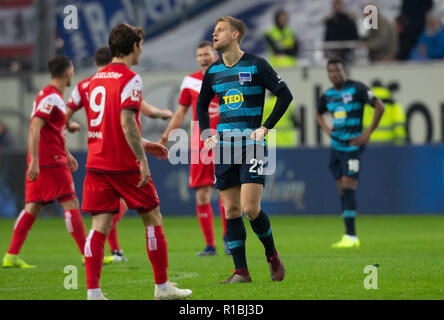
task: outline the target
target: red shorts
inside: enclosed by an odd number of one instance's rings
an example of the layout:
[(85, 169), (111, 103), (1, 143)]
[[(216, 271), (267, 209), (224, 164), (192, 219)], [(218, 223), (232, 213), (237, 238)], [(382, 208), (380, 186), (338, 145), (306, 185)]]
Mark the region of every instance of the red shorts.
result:
[(76, 197), (74, 184), (71, 172), (68, 166), (57, 166), (59, 167), (40, 168), (40, 172), (36, 180), (32, 182), (27, 176), (25, 179), (25, 203), (37, 202), (42, 203), (49, 203), (57, 200), (60, 202), (65, 202), (73, 199)]
[(87, 170), (86, 176), (84, 182), (82, 206), (82, 211), (94, 214), (99, 213), (119, 213), (120, 198), (124, 199), (130, 209), (135, 209), (140, 213), (145, 213), (154, 209), (159, 205), (159, 199), (154, 185), (150, 177), (148, 184), (141, 188), (136, 187), (140, 179), (140, 173), (130, 174), (116, 174), (98, 173)]
[(197, 164), (190, 164), (190, 168), (189, 185), (190, 188), (196, 188), (204, 186), (214, 186), (215, 180), (215, 168), (214, 163), (206, 164), (201, 163)]

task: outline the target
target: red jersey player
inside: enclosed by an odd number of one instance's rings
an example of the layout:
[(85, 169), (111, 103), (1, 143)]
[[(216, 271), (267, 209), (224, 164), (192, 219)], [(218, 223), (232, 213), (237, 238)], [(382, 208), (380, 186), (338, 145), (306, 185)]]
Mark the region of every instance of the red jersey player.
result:
[(142, 100), (142, 82), (139, 75), (130, 70), (131, 66), (137, 64), (141, 53), (144, 34), (142, 29), (123, 24), (119, 24), (113, 28), (109, 36), (109, 44), (113, 57), (112, 62), (94, 75), (89, 84), (88, 133), (88, 153), (86, 167), (87, 171), (84, 183), (82, 210), (93, 214), (92, 219), (92, 226), (85, 245), (85, 262), (87, 289), (87, 299), (92, 300), (104, 300), (99, 284), (106, 237), (112, 224), (113, 214), (118, 212), (121, 197), (125, 200), (129, 207), (138, 211), (143, 221), (146, 231), (146, 244), (148, 256), (153, 268), (155, 281), (154, 299), (185, 299), (193, 293), (188, 289), (180, 289), (168, 280), (167, 272), (168, 262), (167, 242), (162, 227), (162, 217), (159, 207), (159, 200), (151, 176), (140, 135), (140, 108)]
[[(206, 243), (205, 249), (197, 255), (203, 256), (216, 255), (216, 250), (214, 236), (213, 217), (213, 213), (211, 205), (211, 193), (214, 186), (215, 174), (214, 162), (207, 164), (200, 162), (200, 152), (203, 147), (203, 142), (200, 138), (200, 133), (196, 115), (196, 105), (204, 74), (209, 66), (218, 59), (217, 53), (214, 49), (212, 43), (208, 41), (201, 41), (196, 48), (196, 57), (200, 70), (184, 78), (182, 83), (180, 96), (178, 101), (179, 105), (167, 128), (160, 138), (159, 143), (166, 145), (168, 140), (168, 136), (171, 131), (180, 127), (184, 120), (189, 107), (192, 106), (193, 114), (193, 121), (191, 143), (191, 158), (189, 188), (196, 188), (196, 211)], [(216, 96), (211, 102), (209, 108), (211, 127), (215, 131), (219, 120), (219, 103)], [(222, 219), (224, 245), (226, 254), (230, 254), (226, 240), (226, 228), (224, 208), (220, 200), (220, 211)]]
[[(88, 87), (93, 75), (77, 83), (72, 92), (67, 105), (66, 120), (66, 126), (68, 131), (73, 133), (80, 130), (80, 125), (72, 120), (72, 117), (77, 110), (89, 106), (88, 95)], [(127, 261), (126, 257), (124, 256), (119, 244), (118, 238), (117, 225), (127, 210), (127, 206), (124, 200), (122, 198), (119, 209), (119, 213), (114, 215), (112, 225), (107, 238), (113, 260), (117, 262), (123, 261)], [(172, 112), (167, 109), (159, 109), (154, 106), (149, 104), (145, 101), (142, 101), (141, 108), (141, 113), (152, 118), (160, 118), (165, 120), (171, 118)], [(111, 51), (108, 47), (104, 47), (97, 50), (95, 54), (95, 65), (98, 70), (99, 71), (112, 61), (112, 56)], [(89, 111), (85, 108), (85, 112)]]
[(79, 209), (79, 203), (76, 197), (71, 171), (76, 171), (78, 167), (77, 161), (65, 147), (65, 114), (66, 110), (63, 95), (65, 88), (70, 85), (74, 70), (71, 60), (65, 56), (57, 56), (48, 63), (51, 76), (50, 84), (39, 92), (34, 103), (30, 123), (28, 143), (27, 168), (25, 184), (25, 207), (20, 214), (15, 224), (12, 239), (7, 253), (3, 259), (3, 267), (11, 267), (30, 268), (35, 267), (27, 264), (17, 256), (36, 218), (40, 213), (44, 205), (58, 200), (63, 207), (65, 219), (68, 230), (75, 240), (83, 256), (86, 234), (85, 229)]

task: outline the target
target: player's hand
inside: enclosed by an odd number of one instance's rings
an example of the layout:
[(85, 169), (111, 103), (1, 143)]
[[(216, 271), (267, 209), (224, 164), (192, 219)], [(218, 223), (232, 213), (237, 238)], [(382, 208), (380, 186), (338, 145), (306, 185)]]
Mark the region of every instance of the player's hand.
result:
[(77, 122), (72, 121), (68, 123), (66, 127), (69, 132), (72, 133), (77, 132), (75, 131), (80, 131), (81, 127)]
[(166, 137), (162, 136), (161, 136), (158, 141), (157, 143), (162, 145), (165, 146), (167, 145), (168, 139)]
[(68, 154), (67, 157), (68, 165), (70, 169), (72, 172), (76, 172), (78, 169), (78, 163), (74, 156), (73, 156), (70, 154)]
[(261, 142), (263, 141), (265, 136), (268, 132), (268, 130), (266, 127), (262, 126), (261, 127), (257, 129), (254, 131), (253, 132), (250, 137), (251, 139), (256, 141)]
[(142, 161), (140, 161), (139, 169), (140, 173), (140, 180), (137, 186), (138, 187), (140, 188), (146, 185), (149, 181), (151, 175), (149, 169), (147, 160), (146, 159)]
[(167, 120), (171, 118), (173, 116), (173, 112), (172, 111), (168, 109), (163, 109), (165, 110), (162, 110), (160, 114), (160, 118), (163, 120)]
[(39, 174), (40, 169), (39, 167), (39, 163), (40, 162), (31, 160), (29, 164), (28, 169), (26, 175), (31, 181), (35, 181), (37, 178)]
[(209, 138), (205, 140), (204, 145), (207, 149), (213, 149), (217, 146), (218, 142), (218, 140), (217, 135), (213, 135), (215, 136), (209, 137)]
[(349, 145), (354, 146), (360, 146), (365, 144), (368, 143), (370, 136), (371, 135), (367, 132), (365, 132), (356, 138), (350, 140)]
[(145, 151), (154, 156), (158, 159), (160, 160), (164, 160), (168, 159), (169, 153), (168, 149), (163, 145), (159, 143), (156, 143), (148, 141), (144, 139), (143, 138), (142, 143), (143, 147)]

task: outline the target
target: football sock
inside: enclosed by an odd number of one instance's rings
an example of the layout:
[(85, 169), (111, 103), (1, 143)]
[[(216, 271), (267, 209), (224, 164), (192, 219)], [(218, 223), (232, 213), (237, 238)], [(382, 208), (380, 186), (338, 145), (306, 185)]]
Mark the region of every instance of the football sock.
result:
[(256, 218), (256, 219), (250, 221), (250, 224), (253, 230), (264, 246), (266, 255), (268, 257), (273, 255), (276, 250), (275, 247), (271, 227), (269, 219), (265, 212), (261, 210)]
[(85, 254), (85, 265), (86, 277), (87, 289), (95, 289), (99, 288), (99, 282), (103, 263), (104, 253), (104, 247), (106, 239), (106, 235), (96, 230), (91, 229), (87, 238), (86, 239), (84, 252)]
[(67, 228), (71, 235), (74, 239), (82, 255), (84, 254), (84, 249), (86, 237), (86, 232), (82, 217), (79, 209), (72, 209), (64, 211), (65, 221)]
[(162, 226), (146, 226), (146, 242), (148, 257), (152, 265), (155, 280), (155, 284), (159, 285), (167, 283), (168, 279), (167, 273), (168, 263), (168, 258), (167, 241), (164, 234)]
[(27, 236), (29, 231), (31, 228), (36, 218), (32, 215), (22, 210), (16, 221), (14, 228), (12, 239), (8, 251), (9, 254), (17, 255), (20, 251)]
[(227, 238), (228, 246), (232, 255), (233, 260), (236, 270), (241, 269), (247, 270), (247, 264), (245, 250), (246, 230), (243, 221), (242, 217), (238, 217), (240, 218), (228, 219), (226, 220), (227, 226), (227, 230), (226, 234)]
[(344, 210), (344, 195), (342, 195), (344, 194), (340, 195), (341, 205), (341, 212), (345, 211)]
[(207, 203), (209, 204), (201, 205), (197, 205), (197, 214), (200, 225), (207, 245), (211, 245), (211, 246), (215, 247), (214, 233), (213, 220), (213, 213), (211, 205), (211, 203)]
[(355, 191), (352, 189), (343, 189), (344, 204), (343, 217), (346, 231), (345, 232), (347, 235), (354, 236), (356, 235), (355, 226), (356, 208), (357, 210), (355, 195)]
[(219, 205), (220, 213), (222, 221), (223, 232), (223, 236), (226, 236), (226, 220), (224, 207), (223, 202), (220, 196), (219, 198)]
[(108, 235), (108, 242), (111, 252), (118, 251), (122, 250), (121, 249), (118, 240), (118, 236), (117, 225), (125, 213), (127, 209), (126, 204), (122, 201), (120, 201), (120, 206), (118, 214), (114, 214), (110, 231)]

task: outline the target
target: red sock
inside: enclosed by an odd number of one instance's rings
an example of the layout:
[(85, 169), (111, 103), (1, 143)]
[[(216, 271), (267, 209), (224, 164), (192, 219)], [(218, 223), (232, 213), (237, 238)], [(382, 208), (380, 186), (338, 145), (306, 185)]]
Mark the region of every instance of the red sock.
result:
[(124, 201), (120, 201), (120, 204), (119, 213), (113, 215), (112, 225), (108, 236), (108, 242), (111, 252), (116, 251), (120, 251), (121, 249), (118, 240), (117, 224), (121, 219), (127, 210), (127, 207)]
[(168, 281), (167, 271), (168, 263), (168, 258), (167, 241), (163, 232), (162, 226), (147, 226), (146, 229), (147, 251), (149, 259), (152, 265), (155, 280), (155, 284), (162, 284)]
[(219, 197), (219, 205), (220, 213), (222, 221), (223, 231), (223, 236), (227, 235), (226, 234), (226, 220), (224, 207), (223, 202), (220, 196)]
[(207, 245), (211, 245), (211, 246), (215, 247), (214, 235), (213, 218), (213, 213), (212, 208), (210, 203), (203, 205), (197, 205), (197, 214), (200, 225)]
[(8, 253), (16, 255), (19, 253), (22, 246), (36, 218), (32, 215), (22, 210), (16, 221), (14, 228), (13, 234)]
[(64, 211), (64, 215), (66, 224), (68, 230), (74, 239), (82, 255), (84, 254), (84, 250), (86, 237), (86, 232), (82, 217), (79, 209), (72, 209)]
[(87, 289), (95, 289), (99, 288), (99, 282), (103, 263), (104, 253), (104, 247), (106, 239), (106, 235), (96, 230), (92, 229), (86, 239), (84, 253), (85, 251), (85, 265), (86, 275)]

